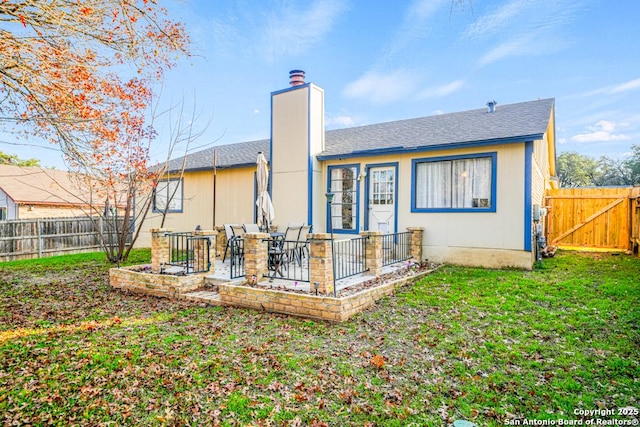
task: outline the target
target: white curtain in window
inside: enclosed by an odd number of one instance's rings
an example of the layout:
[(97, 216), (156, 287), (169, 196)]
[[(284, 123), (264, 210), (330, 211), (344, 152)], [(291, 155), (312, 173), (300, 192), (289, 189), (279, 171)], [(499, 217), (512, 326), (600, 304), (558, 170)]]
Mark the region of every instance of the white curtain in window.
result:
[(427, 162), (418, 164), (416, 168), (416, 208), (447, 208), (451, 207), (451, 161), (443, 161), (441, 162)]
[[(479, 205), (473, 207), (490, 207), (492, 202), (491, 200), (492, 176), (492, 158), (478, 158), (474, 163), (473, 186), (472, 185), (473, 193), (473, 197), (481, 202)], [(481, 203), (486, 200), (485, 204)]]
[(452, 181), (453, 187), (451, 208), (468, 208), (472, 207), (473, 189), (473, 183), (474, 165), (475, 159), (463, 159), (461, 160), (457, 160), (452, 163)]
[(488, 157), (483, 157), (448, 161), (426, 162), (416, 165), (416, 208), (460, 208), (491, 207), (492, 158)]

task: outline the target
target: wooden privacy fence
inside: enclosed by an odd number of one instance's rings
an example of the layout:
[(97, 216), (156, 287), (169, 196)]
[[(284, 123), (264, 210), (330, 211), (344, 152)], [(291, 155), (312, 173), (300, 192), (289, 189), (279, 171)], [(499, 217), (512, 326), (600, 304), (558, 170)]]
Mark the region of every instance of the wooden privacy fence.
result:
[(546, 220), (548, 239), (551, 245), (630, 250), (637, 252), (638, 238), (638, 223), (639, 219), (638, 200), (639, 188), (622, 187), (618, 188), (610, 187), (598, 188), (566, 188), (549, 190), (546, 195), (548, 214)]
[[(100, 236), (101, 232), (115, 244), (117, 240), (115, 233), (108, 234), (109, 226), (103, 218), (73, 217), (71, 218), (57, 218), (22, 220), (10, 220), (0, 221), (0, 262), (14, 260), (45, 257), (49, 256), (73, 253), (102, 250)], [(122, 227), (122, 220), (120, 220), (119, 226)]]
[(640, 250), (639, 252), (640, 244), (640, 187), (635, 187), (632, 189), (632, 193), (630, 197), (631, 209), (631, 249), (636, 256), (640, 256)]

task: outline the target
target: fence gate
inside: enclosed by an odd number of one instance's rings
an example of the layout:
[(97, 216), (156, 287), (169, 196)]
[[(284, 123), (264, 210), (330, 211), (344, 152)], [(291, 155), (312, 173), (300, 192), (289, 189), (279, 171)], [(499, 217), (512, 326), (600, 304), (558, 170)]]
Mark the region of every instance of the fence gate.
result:
[(632, 192), (632, 188), (614, 188), (603, 187), (599, 188), (566, 188), (549, 190), (546, 195), (548, 211), (547, 221), (548, 241), (553, 245), (616, 249), (626, 250), (630, 249), (631, 224), (630, 197)]

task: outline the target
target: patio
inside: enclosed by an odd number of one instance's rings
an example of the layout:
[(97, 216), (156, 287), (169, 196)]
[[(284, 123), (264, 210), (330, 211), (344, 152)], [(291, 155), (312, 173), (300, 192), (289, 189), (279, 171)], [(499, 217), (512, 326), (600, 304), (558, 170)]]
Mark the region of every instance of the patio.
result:
[[(214, 305), (236, 306), (332, 321), (343, 321), (374, 304), (379, 298), (392, 293), (398, 287), (432, 271), (422, 260), (422, 228), (409, 228), (407, 232), (384, 235), (380, 232), (364, 232), (355, 238), (335, 241), (326, 233), (308, 234), (303, 251), (275, 259), (280, 261), (275, 265), (271, 245), (273, 241), (267, 233), (246, 233), (242, 240), (242, 254), (232, 253), (225, 258), (224, 227), (219, 230), (196, 231), (190, 237), (162, 229), (152, 229), (152, 265), (115, 269), (110, 270), (112, 287), (170, 298), (192, 300)], [(190, 243), (178, 252), (174, 246), (176, 234)], [(174, 272), (176, 251), (185, 267), (179, 272)], [(198, 269), (206, 259), (210, 262), (211, 269)]]

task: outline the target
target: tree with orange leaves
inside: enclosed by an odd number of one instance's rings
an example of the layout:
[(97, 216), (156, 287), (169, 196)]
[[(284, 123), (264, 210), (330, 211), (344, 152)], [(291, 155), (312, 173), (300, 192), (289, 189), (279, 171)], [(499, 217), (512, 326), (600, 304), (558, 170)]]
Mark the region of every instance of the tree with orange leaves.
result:
[[(155, 133), (144, 119), (153, 97), (151, 88), (180, 55), (188, 55), (189, 40), (182, 25), (169, 19), (165, 8), (160, 7), (157, 0), (0, 0), (0, 129), (43, 137), (60, 147), (68, 166), (78, 174), (82, 181), (91, 183), (91, 198), (103, 201), (101, 211), (107, 212), (106, 206), (116, 207), (124, 206), (125, 224), (132, 218), (134, 196), (151, 188), (157, 176), (149, 171), (149, 145)], [(109, 257), (115, 262), (125, 257), (122, 240), (117, 251)]]

